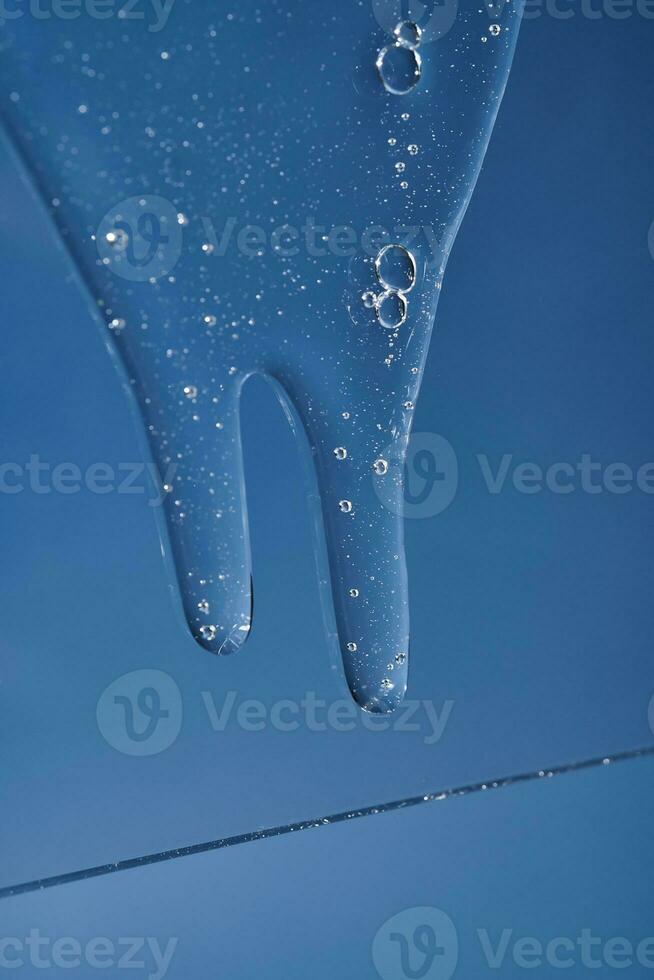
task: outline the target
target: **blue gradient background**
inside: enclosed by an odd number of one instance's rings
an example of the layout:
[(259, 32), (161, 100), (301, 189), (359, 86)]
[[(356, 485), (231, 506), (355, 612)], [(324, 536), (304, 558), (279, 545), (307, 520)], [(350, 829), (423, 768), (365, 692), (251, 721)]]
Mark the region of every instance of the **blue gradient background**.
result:
[[(654, 215), (653, 144), (648, 118), (654, 99), (654, 22), (641, 18), (587, 20), (576, 5), (569, 21), (544, 16), (524, 24), (508, 89), (477, 189), (450, 260), (414, 431), (439, 433), (450, 441), (459, 457), (459, 494), (444, 514), (407, 525), (413, 633), (410, 697), (455, 702), (442, 742), (425, 747), (421, 733), (340, 733), (211, 732), (199, 692), (274, 700), (315, 692), (327, 701), (347, 695), (325, 641), (304, 474), (289, 427), (267, 386), (254, 381), (245, 400), (244, 434), (255, 581), (255, 626), (242, 655), (219, 663), (194, 646), (171, 599), (152, 512), (141, 495), (2, 495), (2, 854), (0, 886), (177, 846), (653, 743), (647, 712), (652, 693), (652, 495), (486, 493), (475, 456), (479, 453), (548, 465), (589, 454), (605, 464), (651, 462), (654, 264), (646, 239)], [(320, 833), (310, 844), (301, 836), (139, 873), (138, 908), (148, 907), (155, 923), (131, 928), (170, 933), (181, 921), (173, 896), (184, 890), (204, 911), (219, 894), (231, 894), (239, 914), (218, 933), (229, 976), (375, 976), (368, 946), (385, 917), (411, 904), (463, 910), (491, 901), (498, 881), (480, 873), (503, 828), (501, 882), (506, 924), (546, 939), (584, 925), (620, 936), (648, 928), (652, 764), (640, 762), (558, 783), (510, 790), (496, 803), (481, 795), (465, 803), (475, 818), (440, 825), (430, 808)], [(25, 462), (32, 452), (51, 462), (137, 461), (144, 458), (127, 400), (47, 223), (3, 147), (2, 167), (3, 460)], [(95, 722), (96, 699), (122, 672), (160, 668), (174, 677), (183, 694), (185, 725), (173, 748), (149, 759), (127, 759), (102, 741)], [(17, 918), (39, 924), (44, 900), (62, 908), (58, 934), (72, 934), (79, 907), (73, 889), (16, 899)], [(128, 927), (107, 916), (136, 874), (94, 883), (94, 935)], [(205, 913), (186, 954), (174, 976), (206, 975), (216, 921)], [(359, 932), (349, 925), (371, 896), (362, 879), (385, 891)], [(543, 807), (552, 808), (543, 867), (537, 863)], [(312, 896), (316, 907), (297, 913), (297, 894)], [(239, 955), (258, 936), (257, 963)], [(332, 950), (321, 968), (307, 951)], [(564, 891), (566, 907), (555, 922), (551, 910)], [(276, 947), (286, 926), (292, 951)], [(486, 926), (489, 909), (469, 921)], [(586, 843), (594, 827), (597, 851)]]

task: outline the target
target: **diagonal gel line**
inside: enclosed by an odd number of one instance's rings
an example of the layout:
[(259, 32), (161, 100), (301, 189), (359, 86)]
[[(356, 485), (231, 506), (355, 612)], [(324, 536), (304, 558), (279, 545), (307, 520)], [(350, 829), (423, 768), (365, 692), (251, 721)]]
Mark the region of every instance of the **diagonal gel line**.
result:
[(298, 822), (165, 851), (10, 886), (0, 888), (0, 899), (6, 898), (101, 876), (238, 845), (276, 837), (299, 831), (333, 825), (368, 816), (396, 811), (427, 803), (471, 795), (475, 793), (494, 790), (646, 757), (654, 757), (654, 745), (603, 757), (599, 757), (486, 782), (479, 782), (460, 787), (340, 813), (317, 819)]

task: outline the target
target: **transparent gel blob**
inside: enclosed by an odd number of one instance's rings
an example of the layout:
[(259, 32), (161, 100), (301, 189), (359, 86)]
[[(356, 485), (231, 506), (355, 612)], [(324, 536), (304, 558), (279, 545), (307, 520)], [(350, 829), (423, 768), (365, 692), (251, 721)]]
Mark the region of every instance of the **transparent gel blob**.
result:
[(90, 309), (120, 365), (161, 475), (165, 524), (187, 625), (200, 646), (218, 655), (238, 651), (251, 630), (252, 582), (239, 421), (241, 387), (256, 372), (270, 379), (306, 434), (314, 466), (331, 588), (330, 615), (335, 623), (344, 678), (358, 703), (369, 711), (391, 711), (405, 697), (409, 660), (409, 600), (403, 536), (403, 468), (383, 464), (405, 455), (447, 257), (477, 178), (509, 73), (520, 13), (507, 5), (492, 44), (478, 43), (489, 27), (485, 5), (463, 0), (450, 30), (431, 44), (409, 25), (381, 27), (371, 4), (243, 1), (228, 12), (211, 0), (177, 0), (171, 13), (144, 6), (143, 17), (16, 17), (3, 23), (0, 106), (7, 131), (73, 259)]

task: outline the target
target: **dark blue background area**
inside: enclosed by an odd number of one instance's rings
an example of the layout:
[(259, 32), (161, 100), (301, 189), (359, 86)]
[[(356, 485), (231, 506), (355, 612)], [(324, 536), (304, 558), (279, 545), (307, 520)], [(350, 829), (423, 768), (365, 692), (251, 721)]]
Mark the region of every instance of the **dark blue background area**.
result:
[[(1, 885), (481, 780), (653, 743), (647, 710), (652, 694), (652, 549), (654, 496), (642, 493), (519, 494), (510, 483), (496, 496), (486, 490), (476, 455), (485, 453), (495, 470), (506, 453), (517, 463), (577, 462), (585, 452), (604, 465), (622, 461), (635, 469), (651, 460), (654, 262), (646, 240), (654, 214), (652, 133), (654, 22), (642, 18), (586, 20), (577, 9), (569, 21), (546, 16), (524, 23), (509, 84), (479, 182), (449, 264), (413, 431), (439, 433), (455, 447), (460, 485), (452, 506), (435, 518), (407, 523), (413, 638), (409, 698), (455, 702), (444, 738), (427, 747), (420, 733), (350, 733), (210, 731), (200, 692), (273, 701), (312, 692), (329, 701), (348, 695), (325, 638), (304, 472), (294, 438), (271, 390), (259, 379), (248, 384), (244, 405), (244, 437), (255, 584), (254, 634), (240, 655), (222, 663), (201, 652), (185, 630), (161, 555), (155, 515), (143, 496), (2, 494), (2, 767), (5, 778)], [(34, 452), (50, 463), (131, 462), (145, 458), (128, 400), (41, 209), (34, 203), (8, 150), (2, 149), (2, 166), (3, 460), (24, 463)], [(649, 767), (637, 762), (615, 774), (598, 772), (579, 791), (560, 792), (560, 810), (548, 828), (548, 865), (565, 867), (575, 889), (563, 922), (549, 920), (563, 884), (531, 889), (544, 870), (528, 862), (541, 843), (536, 828), (550, 785), (512, 789), (500, 821), (516, 820), (503, 874), (508, 924), (514, 924), (518, 898), (532, 913), (523, 929), (543, 936), (588, 925), (618, 934), (644, 928), (645, 888), (599, 889), (603, 904), (584, 909), (590, 864), (602, 881), (621, 867), (627, 815), (635, 852), (646, 843), (652, 800)], [(435, 828), (429, 808), (406, 829), (402, 816), (380, 817), (370, 845), (364, 819), (353, 834), (325, 829), (315, 845), (337, 852), (342, 883), (331, 896), (335, 906), (348, 892), (349, 875), (362, 875), (408, 834), (386, 886), (393, 894), (361, 940), (350, 933), (342, 955), (358, 958), (385, 917), (411, 903), (463, 908), (471, 895), (490, 895), (496, 885), (478, 872), (496, 839), (491, 834), (475, 860), (448, 868), (447, 889), (432, 894), (432, 875), (416, 867), (416, 853), (435, 876), (455, 831)], [(118, 675), (148, 667), (174, 676), (184, 700), (184, 728), (173, 748), (147, 760), (122, 757), (103, 741), (94, 718), (99, 695)], [(579, 856), (594, 810), (606, 832), (591, 860)], [(319, 857), (311, 852), (291, 866), (288, 891), (315, 886), (305, 866)], [(468, 830), (473, 837), (487, 820), (487, 797), (478, 797)], [(161, 890), (195, 888), (196, 880), (168, 883), (161, 868)], [(604, 816), (617, 779), (615, 819)], [(310, 934), (319, 946), (330, 940), (316, 923)], [(229, 855), (235, 882), (241, 874), (237, 849)], [(644, 873), (645, 851), (625, 881)], [(221, 876), (219, 854), (206, 874)], [(257, 915), (273, 915), (263, 901)]]

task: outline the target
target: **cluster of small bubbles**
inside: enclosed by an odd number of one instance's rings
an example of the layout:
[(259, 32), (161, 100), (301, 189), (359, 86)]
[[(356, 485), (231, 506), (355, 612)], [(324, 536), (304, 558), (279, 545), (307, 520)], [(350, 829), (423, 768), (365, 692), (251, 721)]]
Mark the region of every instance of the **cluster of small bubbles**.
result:
[(418, 144), (409, 144), (407, 148), (410, 155), (417, 155), (419, 149), (417, 145)]
[(369, 309), (374, 308), (377, 298), (374, 292), (370, 290), (366, 290), (362, 295), (362, 301), (365, 307)]
[(388, 140), (388, 144), (391, 146), (395, 146), (397, 142), (396, 138), (392, 137), (391, 136)]
[(395, 43), (385, 47), (379, 52), (376, 62), (376, 66), (383, 84), (387, 91), (394, 95), (404, 95), (411, 91), (420, 82), (421, 72), (421, 59), (417, 49), (420, 44), (422, 31), (417, 25), (409, 21), (399, 22), (394, 31)]
[(394, 687), (392, 680), (389, 678), (384, 678), (381, 683), (381, 685), (382, 689), (386, 690), (390, 690)]
[(205, 599), (198, 602), (197, 607), (200, 613), (205, 615), (209, 613), (210, 609), (209, 602)]
[(499, 24), (494, 23), (489, 26), (489, 33), (494, 37), (499, 36), (501, 32), (501, 28)]
[(349, 596), (352, 598), (358, 598), (360, 593), (359, 594), (359, 589), (355, 588), (351, 588), (349, 591)]
[(352, 502), (348, 500), (344, 499), (339, 501), (339, 508), (342, 513), (351, 513), (353, 508)]
[(404, 172), (406, 168), (406, 164), (402, 161), (398, 161), (395, 165), (395, 169), (397, 173), (402, 173)]
[(212, 327), (216, 325), (217, 321), (216, 315), (208, 314), (203, 317), (203, 321), (205, 325)]
[(379, 458), (374, 461), (373, 466), (374, 473), (379, 476), (385, 475), (388, 473), (389, 465), (387, 461), (383, 458)]
[(402, 121), (408, 121), (410, 118), (410, 114), (407, 112), (402, 112), (401, 117)]
[(193, 399), (197, 398), (198, 392), (198, 388), (194, 385), (185, 385), (183, 389), (183, 393), (186, 398)]
[(342, 414), (342, 418), (345, 420), (349, 420), (350, 417), (350, 413), (346, 411), (345, 410)]
[(205, 641), (210, 642), (214, 640), (218, 632), (216, 626), (208, 624), (201, 626), (199, 631), (201, 636)]
[(401, 665), (403, 665), (406, 661), (406, 655), (404, 652), (400, 652), (396, 654), (395, 659), (396, 664)]
[(349, 642), (347, 645), (347, 650), (350, 652), (356, 652), (357, 650), (357, 644), (354, 642)]
[(414, 409), (414, 405), (412, 401), (408, 400), (404, 402), (403, 406), (407, 411), (411, 411)]
[(177, 222), (180, 226), (185, 227), (189, 225), (189, 220), (187, 216), (183, 212), (179, 212), (177, 215)]
[(342, 460), (346, 459), (348, 454), (346, 448), (342, 447), (338, 447), (333, 450), (335, 456), (338, 460)]

